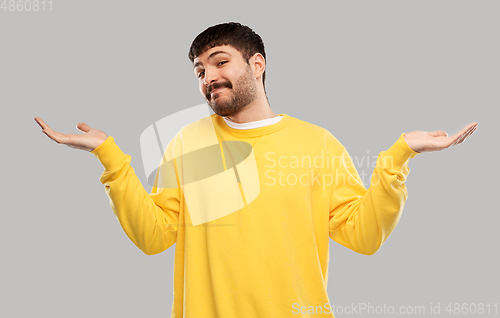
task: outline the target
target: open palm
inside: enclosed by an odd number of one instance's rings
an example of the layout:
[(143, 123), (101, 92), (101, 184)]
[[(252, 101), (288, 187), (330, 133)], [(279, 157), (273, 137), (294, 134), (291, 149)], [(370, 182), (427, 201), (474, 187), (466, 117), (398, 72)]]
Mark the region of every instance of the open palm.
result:
[(84, 150), (88, 151), (92, 151), (108, 138), (108, 136), (105, 132), (90, 127), (84, 123), (78, 123), (76, 127), (79, 130), (85, 132), (82, 134), (64, 134), (54, 131), (39, 117), (35, 117), (34, 119), (40, 126), (42, 128), (42, 132), (46, 134), (49, 138), (60, 144), (64, 144), (72, 148)]
[(437, 151), (462, 143), (477, 129), (478, 123), (475, 122), (468, 125), (455, 135), (448, 137), (448, 134), (444, 131), (439, 130), (431, 132), (419, 131), (413, 131), (405, 134), (404, 138), (410, 148), (418, 153), (425, 152)]

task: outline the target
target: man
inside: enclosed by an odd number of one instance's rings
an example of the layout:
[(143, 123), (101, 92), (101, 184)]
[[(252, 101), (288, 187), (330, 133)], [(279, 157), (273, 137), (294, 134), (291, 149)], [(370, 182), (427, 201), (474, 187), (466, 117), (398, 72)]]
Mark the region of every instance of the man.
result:
[(83, 123), (76, 126), (84, 135), (64, 134), (53, 131), (39, 118), (35, 118), (45, 134), (58, 143), (89, 151), (99, 159), (105, 168), (101, 178), (115, 214), (127, 235), (145, 254), (158, 254), (176, 243), (174, 266), (174, 297), (172, 317), (266, 317), (333, 316), (327, 294), (329, 238), (359, 253), (370, 255), (376, 252), (394, 229), (400, 217), (407, 195), (404, 183), (409, 172), (408, 160), (420, 153), (440, 150), (461, 143), (475, 131), (478, 123), (472, 123), (450, 138), (445, 131), (426, 132), (416, 131), (402, 134), (389, 149), (380, 153), (368, 191), (364, 186), (344, 146), (327, 130), (284, 114), (276, 115), (269, 106), (265, 91), (266, 56), (261, 38), (249, 28), (236, 23), (227, 23), (208, 28), (193, 41), (189, 54), (201, 93), (215, 113), (182, 128), (168, 145), (150, 194), (146, 192), (130, 165), (131, 158), (120, 150), (112, 137)]

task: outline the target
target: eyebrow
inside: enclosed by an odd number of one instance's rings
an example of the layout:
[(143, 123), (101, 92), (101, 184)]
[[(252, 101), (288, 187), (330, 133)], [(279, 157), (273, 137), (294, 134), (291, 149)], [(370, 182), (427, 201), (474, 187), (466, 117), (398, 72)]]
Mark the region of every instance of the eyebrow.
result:
[[(226, 54), (230, 56), (231, 56), (230, 54), (225, 51), (220, 50), (218, 51), (212, 52), (207, 59), (208, 60), (209, 60), (215, 56), (219, 54)], [(203, 64), (201, 62), (197, 62), (193, 65), (193, 69), (194, 69), (199, 66)]]

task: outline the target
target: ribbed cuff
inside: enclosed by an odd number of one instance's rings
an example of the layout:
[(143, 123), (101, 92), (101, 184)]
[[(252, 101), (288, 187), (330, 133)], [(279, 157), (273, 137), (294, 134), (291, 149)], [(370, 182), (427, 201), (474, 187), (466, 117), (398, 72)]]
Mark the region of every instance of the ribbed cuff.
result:
[(386, 162), (389, 161), (394, 168), (402, 168), (408, 160), (409, 158), (413, 158), (420, 153), (415, 151), (409, 147), (404, 138), (405, 134), (406, 133), (402, 133), (399, 138), (389, 149), (384, 152), (384, 156), (386, 157)]
[(108, 138), (101, 144), (93, 150), (91, 151), (101, 163), (104, 167), (106, 171), (112, 171), (118, 168), (127, 155), (123, 153), (121, 149), (117, 146), (112, 136), (108, 136)]

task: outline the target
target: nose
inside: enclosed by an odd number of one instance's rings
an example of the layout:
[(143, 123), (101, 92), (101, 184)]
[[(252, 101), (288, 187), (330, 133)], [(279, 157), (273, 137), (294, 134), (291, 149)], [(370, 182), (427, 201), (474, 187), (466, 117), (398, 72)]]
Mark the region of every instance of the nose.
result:
[(215, 71), (208, 71), (208, 69), (206, 69), (205, 72), (204, 80), (204, 84), (205, 86), (211, 84), (218, 81), (218, 77)]

